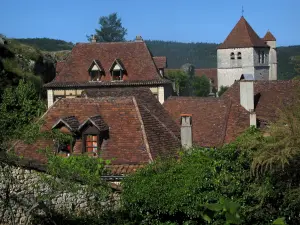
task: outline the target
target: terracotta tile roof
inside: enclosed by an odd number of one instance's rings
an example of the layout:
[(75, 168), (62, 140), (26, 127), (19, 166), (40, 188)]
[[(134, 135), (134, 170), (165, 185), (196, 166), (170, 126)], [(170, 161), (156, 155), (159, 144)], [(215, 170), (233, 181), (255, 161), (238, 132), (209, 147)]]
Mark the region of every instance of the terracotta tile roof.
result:
[(123, 164), (125, 165), (109, 165), (105, 166), (107, 176), (108, 175), (126, 175), (134, 173), (138, 170), (144, 167), (146, 165), (129, 165)]
[[(175, 155), (180, 146), (180, 142), (170, 129), (152, 113), (148, 112), (145, 113), (145, 107), (135, 99), (135, 97), (130, 96), (128, 97), (108, 97), (96, 98), (84, 98), (62, 99), (56, 102), (46, 113), (42, 119), (46, 121), (41, 130), (48, 130), (52, 128), (53, 124), (61, 118), (68, 116), (75, 116), (81, 124), (88, 119), (96, 115), (100, 115), (109, 127), (109, 139), (103, 141), (101, 149), (101, 157), (105, 159), (116, 159), (111, 162), (119, 165), (126, 164), (134, 165), (141, 164), (145, 164), (160, 156)], [(53, 148), (53, 140), (40, 140), (31, 146), (20, 142), (15, 147), (16, 152), (25, 157), (42, 161), (46, 159), (42, 155), (36, 152), (36, 150), (49, 146)], [(82, 150), (82, 140), (78, 138), (73, 148), (74, 154), (81, 154)], [(166, 144), (159, 143), (165, 138)], [(162, 116), (168, 115), (166, 112)]]
[(192, 114), (192, 127), (193, 143), (197, 145), (208, 147), (213, 147), (222, 145), (224, 141), (226, 128), (226, 122), (228, 118), (228, 103), (222, 99), (214, 98), (187, 97), (171, 97), (166, 100), (163, 105), (168, 112), (180, 127), (180, 114)]
[(276, 41), (276, 39), (273, 34), (269, 31), (268, 30), (263, 39), (265, 41)]
[(88, 119), (81, 124), (78, 128), (78, 130), (81, 130), (82, 127), (86, 125), (85, 124), (90, 122), (92, 124), (97, 127), (99, 131), (105, 131), (109, 130), (109, 128), (105, 121), (103, 119), (100, 115), (96, 115), (96, 116), (89, 117)]
[(153, 95), (151, 91), (147, 88), (112, 88), (108, 89), (89, 89), (84, 91), (84, 95), (88, 97), (95, 98), (103, 97), (108, 96), (116, 97), (125, 96), (134, 96), (136, 100), (147, 135), (149, 146), (154, 157), (163, 154), (165, 155), (168, 154), (168, 149), (178, 149), (180, 145), (180, 131), (178, 126), (172, 119), (168, 114), (168, 113), (155, 97)]
[(67, 126), (70, 130), (71, 131), (76, 131), (78, 128), (80, 124), (79, 123), (78, 119), (74, 116), (66, 116), (68, 117), (61, 118), (54, 124), (52, 128), (56, 128), (57, 126), (62, 125)]
[(200, 69), (195, 69), (195, 75), (200, 77), (204, 75), (206, 75), (212, 82), (213, 86), (217, 88), (218, 86), (217, 72), (217, 68), (198, 68)]
[[(287, 81), (254, 81), (254, 87), (255, 111), (258, 119), (266, 121), (274, 121), (277, 116), (277, 111), (283, 108), (285, 104), (289, 104), (293, 102), (296, 96), (295, 92), (300, 85), (298, 81), (289, 80)], [(221, 98), (225, 98), (230, 99), (237, 104), (240, 100), (240, 95), (239, 82), (235, 82), (222, 96)]]
[(53, 81), (44, 85), (45, 88), (79, 88), (100, 87), (114, 87), (135, 86), (143, 86), (164, 85), (173, 83), (169, 80), (165, 79), (161, 79), (159, 80), (138, 80), (134, 81), (129, 80), (125, 81), (113, 81), (115, 82), (107, 81), (85, 81), (81, 82), (71, 81), (63, 82)]
[(245, 19), (243, 16), (242, 16), (225, 40), (218, 48), (218, 49), (237, 48), (258, 47), (269, 47), (265, 43), (257, 34)]
[[(212, 147), (233, 141), (238, 136), (250, 126), (250, 118), (249, 112), (244, 109), (240, 104), (240, 86), (239, 82), (235, 82), (222, 96), (221, 98), (207, 98), (185, 97), (170, 97), (163, 105), (175, 121), (179, 124), (181, 113), (192, 114), (193, 142), (201, 146)], [(297, 101), (296, 97), (299, 96), (295, 93), (300, 85), (300, 81), (254, 81), (254, 94), (255, 110), (258, 122), (259, 123), (268, 123), (272, 122), (278, 118), (278, 112), (287, 104)]]
[(150, 80), (161, 79), (161, 78), (157, 70), (151, 55), (145, 43), (146, 42), (115, 42), (111, 43), (77, 43), (72, 50), (71, 55), (66, 60), (63, 67), (55, 77), (54, 81), (59, 82), (85, 82), (90, 80), (89, 74), (88, 70), (93, 60), (97, 60), (101, 65), (104, 71), (104, 75), (101, 79), (104, 81), (111, 81), (110, 68), (117, 58), (121, 61), (125, 70), (123, 77), (124, 80)]
[(56, 66), (56, 74), (57, 74), (63, 69), (64, 65), (65, 62), (63, 61), (57, 61)]
[(167, 58), (164, 56), (155, 56), (157, 57), (153, 57), (154, 62), (157, 68), (159, 69), (163, 69), (167, 67)]

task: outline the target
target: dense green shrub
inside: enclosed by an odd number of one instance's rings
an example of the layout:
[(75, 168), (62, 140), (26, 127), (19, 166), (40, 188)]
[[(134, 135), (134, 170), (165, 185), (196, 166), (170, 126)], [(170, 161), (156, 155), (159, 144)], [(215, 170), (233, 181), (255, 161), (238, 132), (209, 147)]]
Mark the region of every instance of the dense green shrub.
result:
[[(144, 221), (148, 217), (163, 222), (167, 221), (180, 224), (186, 221), (199, 223), (203, 223), (203, 205), (213, 203), (218, 203), (221, 198), (229, 199), (241, 206), (240, 213), (243, 224), (270, 224), (276, 219), (281, 216), (286, 216), (293, 215), (296, 217), (290, 219), (290, 224), (299, 224), (296, 215), (298, 209), (297, 204), (290, 205), (284, 195), (287, 194), (291, 197), (299, 198), (296, 192), (290, 193), (282, 174), (273, 175), (267, 172), (262, 176), (256, 177), (252, 174), (251, 165), (253, 157), (256, 152), (256, 148), (262, 141), (263, 137), (259, 132), (254, 129), (250, 129), (235, 142), (224, 146), (218, 149), (207, 149), (201, 148), (182, 153), (179, 160), (174, 159), (170, 159), (166, 161), (158, 161), (150, 165), (132, 176), (126, 178), (123, 184), (124, 190), (122, 197), (124, 207), (136, 217), (142, 217)], [(226, 218), (222, 212), (215, 212), (211, 224), (225, 224)], [(289, 210), (283, 210), (282, 206), (295, 208)]]

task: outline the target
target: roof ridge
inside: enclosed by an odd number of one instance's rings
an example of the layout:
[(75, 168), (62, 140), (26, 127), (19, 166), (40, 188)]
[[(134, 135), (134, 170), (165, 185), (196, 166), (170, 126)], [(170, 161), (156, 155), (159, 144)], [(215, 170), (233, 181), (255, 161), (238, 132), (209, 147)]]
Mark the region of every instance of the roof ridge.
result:
[(140, 111), (136, 100), (134, 96), (131, 96), (132, 99), (138, 116), (138, 118), (141, 124), (141, 127), (144, 141), (146, 148), (146, 150), (149, 156), (150, 161), (151, 161), (152, 163), (153, 159), (151, 152), (150, 147), (147, 137), (147, 135), (145, 129), (145, 127)]

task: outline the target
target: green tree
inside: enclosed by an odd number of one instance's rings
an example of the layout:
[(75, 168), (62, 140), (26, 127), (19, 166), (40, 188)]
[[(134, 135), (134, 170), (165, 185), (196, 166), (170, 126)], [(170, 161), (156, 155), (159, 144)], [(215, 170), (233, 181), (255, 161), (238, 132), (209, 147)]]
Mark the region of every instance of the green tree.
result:
[(185, 94), (186, 90), (187, 83), (188, 79), (188, 76), (181, 70), (176, 70), (172, 71), (168, 71), (166, 75), (166, 77), (167, 77), (175, 83), (175, 90), (177, 94), (177, 95), (181, 96)]
[(210, 91), (210, 82), (208, 78), (204, 75), (200, 77), (195, 77), (193, 81), (193, 85), (194, 93), (195, 96), (203, 97), (207, 97), (209, 95)]
[[(96, 38), (98, 42), (116, 42), (125, 41), (125, 37), (127, 33), (127, 29), (122, 26), (121, 18), (118, 18), (118, 17), (117, 13), (112, 13), (111, 15), (105, 16), (100, 17), (99, 21), (100, 29), (95, 29), (95, 38)], [(92, 39), (93, 35), (89, 35), (91, 36), (87, 36), (87, 37), (89, 41)]]
[(220, 97), (227, 91), (229, 87), (227, 86), (221, 86), (219, 91), (218, 92), (218, 96)]
[(29, 124), (36, 118), (40, 116), (44, 112), (45, 108), (45, 104), (42, 102), (37, 93), (34, 85), (30, 82), (25, 82), (24, 80), (20, 80), (17, 87), (9, 87), (5, 89), (2, 98), (2, 102), (0, 108), (0, 141), (2, 144), (3, 140), (9, 140), (17, 136), (25, 126)]

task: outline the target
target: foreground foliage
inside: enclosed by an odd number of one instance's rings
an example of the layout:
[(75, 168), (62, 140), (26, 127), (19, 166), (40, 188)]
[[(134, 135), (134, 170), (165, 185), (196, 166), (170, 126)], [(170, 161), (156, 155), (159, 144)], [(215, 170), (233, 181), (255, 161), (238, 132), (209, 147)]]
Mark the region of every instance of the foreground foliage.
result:
[[(239, 221), (243, 224), (277, 224), (284, 219), (276, 219), (280, 217), (288, 217), (288, 224), (299, 224), (300, 220), (298, 215), (300, 200), (298, 188), (293, 189), (289, 187), (299, 185), (298, 172), (294, 175), (289, 171), (277, 171), (276, 174), (267, 172), (260, 176), (253, 176), (251, 165), (254, 157), (257, 157), (257, 147), (264, 144), (264, 138), (260, 132), (254, 129), (250, 129), (235, 142), (218, 149), (195, 149), (181, 154), (179, 159), (170, 159), (166, 161), (157, 161), (134, 175), (126, 179), (123, 185), (124, 189), (122, 200), (125, 208), (135, 217), (140, 218), (142, 221), (152, 219), (162, 222), (198, 224), (206, 223), (217, 224), (235, 224)], [(229, 199), (240, 207), (239, 216), (233, 217), (237, 220), (227, 221), (232, 218), (224, 215), (222, 211), (207, 211), (203, 206), (210, 204), (218, 204), (221, 199)]]

